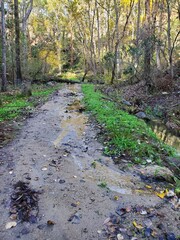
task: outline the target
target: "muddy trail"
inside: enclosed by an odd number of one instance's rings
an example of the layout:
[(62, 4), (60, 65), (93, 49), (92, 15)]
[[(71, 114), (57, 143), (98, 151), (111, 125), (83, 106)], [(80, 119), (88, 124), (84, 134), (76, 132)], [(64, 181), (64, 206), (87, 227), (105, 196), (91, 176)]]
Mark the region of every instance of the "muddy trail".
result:
[(153, 192), (150, 186), (140, 178), (134, 168), (128, 171), (122, 171), (113, 163), (112, 159), (103, 155), (103, 147), (97, 140), (97, 126), (89, 121), (88, 115), (82, 112), (81, 101), (83, 97), (80, 84), (66, 85), (50, 100), (36, 111), (23, 125), (16, 138), (9, 144), (1, 149), (0, 158), (0, 203), (0, 240), (13, 240), (17, 239), (28, 240), (67, 240), (74, 239), (78, 240), (105, 239), (178, 239), (180, 225), (176, 199), (162, 199)]

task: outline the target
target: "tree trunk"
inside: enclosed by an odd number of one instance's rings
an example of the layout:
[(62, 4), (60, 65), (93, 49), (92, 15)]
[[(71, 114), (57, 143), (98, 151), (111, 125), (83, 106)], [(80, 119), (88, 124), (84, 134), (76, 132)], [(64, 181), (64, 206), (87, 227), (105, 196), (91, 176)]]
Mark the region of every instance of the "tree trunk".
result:
[(171, 37), (171, 14), (170, 1), (168, 0), (166, 0), (167, 6), (168, 22), (167, 36), (168, 40), (168, 52), (169, 60), (169, 64), (171, 76), (172, 80), (174, 76), (173, 66), (172, 57), (171, 50), (172, 52)]
[(28, 19), (31, 13), (33, 6), (33, 0), (30, 0), (27, 4), (27, 1), (25, 0), (23, 2), (24, 9), (27, 9), (23, 11), (22, 28), (23, 41), (22, 48), (22, 60), (23, 70), (27, 72), (28, 70), (28, 66), (27, 62), (28, 56), (28, 51), (27, 34), (27, 25)]
[(101, 62), (100, 58), (101, 52), (101, 48), (100, 33), (100, 23), (99, 14), (99, 10), (97, 6), (97, 2), (96, 0), (96, 5), (97, 19), (97, 35), (98, 39), (97, 42), (98, 40), (97, 46), (98, 58), (99, 66), (100, 64), (100, 60)]
[(15, 26), (15, 37), (16, 58), (15, 56), (16, 62), (16, 84), (18, 85), (22, 83), (22, 77), (21, 68), (20, 51), (20, 34), (19, 17), (19, 13), (18, 0), (14, 0), (14, 10)]
[(118, 5), (116, 0), (114, 0), (114, 4), (116, 17), (115, 29), (116, 33), (116, 41), (114, 55), (114, 60), (112, 72), (111, 83), (112, 84), (114, 83), (114, 79), (119, 79), (117, 78), (121, 75), (120, 70), (120, 59), (119, 46), (120, 42), (119, 29), (119, 10)]
[(5, 15), (4, 4), (4, 0), (1, 0), (1, 18), (2, 34), (2, 84), (1, 89), (2, 91), (6, 91), (7, 90), (7, 86), (6, 69), (6, 37), (5, 20)]
[(146, 0), (145, 3), (145, 24), (144, 29), (145, 27), (144, 48), (144, 79), (148, 88), (148, 91), (151, 91), (153, 87), (151, 76), (151, 34), (150, 17), (150, 0)]
[[(137, 23), (136, 38), (136, 47), (138, 51), (139, 48), (139, 44), (140, 30), (140, 22), (141, 8), (141, 0), (138, 0), (138, 8), (137, 19)], [(136, 66), (140, 65), (139, 64), (139, 55), (137, 50), (136, 57)]]

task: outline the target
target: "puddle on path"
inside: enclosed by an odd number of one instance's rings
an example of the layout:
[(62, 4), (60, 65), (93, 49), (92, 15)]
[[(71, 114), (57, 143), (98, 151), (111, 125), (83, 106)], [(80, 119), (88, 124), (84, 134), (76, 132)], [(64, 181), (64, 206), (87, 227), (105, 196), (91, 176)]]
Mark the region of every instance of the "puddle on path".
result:
[[(80, 138), (83, 134), (85, 130), (85, 125), (87, 121), (87, 117), (78, 113), (75, 113), (75, 112), (71, 114), (71, 117), (63, 119), (61, 123), (61, 128), (62, 130), (60, 134), (54, 142), (55, 147), (56, 147), (62, 143), (63, 143), (63, 140), (73, 139), (77, 137), (77, 138), (81, 139)], [(66, 138), (67, 136), (67, 139)]]
[[(65, 114), (63, 119), (60, 124), (61, 130), (60, 134), (54, 142), (55, 148), (64, 144), (70, 146), (71, 151), (68, 157), (68, 161), (73, 161), (78, 167), (80, 171), (80, 177), (91, 182), (96, 185), (101, 185), (101, 183), (105, 183), (109, 189), (120, 194), (126, 194), (131, 195), (136, 193), (139, 194), (139, 193), (133, 190), (138, 182), (140, 178), (125, 174), (121, 171), (116, 168), (116, 171), (109, 166), (114, 163), (110, 159), (104, 156), (100, 153), (96, 153), (94, 156), (94, 150), (92, 151), (92, 155), (81, 150), (86, 147), (84, 136), (85, 131), (88, 118), (85, 114), (78, 112), (81, 106), (81, 99), (82, 95), (79, 92), (77, 86), (72, 85), (67, 87), (67, 92), (65, 92), (63, 96), (67, 96), (67, 93), (72, 92), (76, 94), (71, 98), (69, 103), (66, 108), (60, 109), (61, 113), (68, 110)], [(92, 164), (95, 160), (100, 158), (103, 161), (101, 162), (96, 161), (95, 169)], [(94, 143), (94, 149), (96, 149), (96, 143)], [(64, 101), (67, 101), (67, 97), (65, 97)], [(106, 165), (106, 161), (108, 164)]]
[[(82, 107), (80, 101), (81, 101), (81, 97), (75, 97), (77, 98), (73, 101), (75, 102), (70, 103), (66, 109), (61, 109), (61, 111), (65, 111), (66, 110), (70, 111), (70, 114), (66, 113), (63, 120), (61, 121), (60, 126), (62, 130), (61, 130), (60, 134), (54, 142), (55, 147), (58, 147), (63, 141), (67, 142), (69, 140), (67, 139), (76, 140), (80, 139), (83, 134), (85, 130), (85, 126), (88, 120), (86, 116), (78, 112), (78, 110)], [(67, 90), (69, 93), (69, 91), (74, 93), (77, 94), (77, 88), (74, 84), (67, 86)], [(68, 98), (65, 98), (65, 102), (66, 100)]]

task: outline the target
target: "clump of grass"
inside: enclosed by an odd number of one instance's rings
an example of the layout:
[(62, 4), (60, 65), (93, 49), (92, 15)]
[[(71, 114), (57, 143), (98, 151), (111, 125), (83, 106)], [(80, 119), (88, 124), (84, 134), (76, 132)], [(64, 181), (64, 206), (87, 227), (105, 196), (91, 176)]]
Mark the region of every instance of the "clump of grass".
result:
[(87, 84), (82, 86), (82, 89), (85, 96), (84, 101), (87, 109), (93, 113), (96, 118), (98, 122), (104, 125), (108, 135), (111, 136), (109, 140), (105, 149), (105, 153), (108, 155), (118, 155), (125, 154), (134, 158), (136, 163), (139, 163), (145, 159), (149, 158), (155, 161), (161, 159), (162, 156), (167, 155), (173, 155), (174, 150), (170, 147), (161, 142), (143, 120), (138, 119), (138, 118), (123, 111), (118, 109), (114, 103), (110, 101), (105, 100), (100, 92), (94, 90), (94, 85)]
[(32, 90), (32, 97), (28, 98), (21, 95), (20, 91), (14, 91), (6, 93), (1, 94), (1, 99), (0, 118), (0, 122), (1, 122), (14, 119), (21, 115), (23, 111), (27, 112), (31, 110), (40, 102), (43, 102), (47, 100), (49, 95), (51, 94), (60, 87), (60, 84), (59, 84), (52, 87), (44, 85), (33, 85)]
[(103, 181), (104, 182), (101, 182), (97, 185), (102, 188), (107, 188), (107, 183)]

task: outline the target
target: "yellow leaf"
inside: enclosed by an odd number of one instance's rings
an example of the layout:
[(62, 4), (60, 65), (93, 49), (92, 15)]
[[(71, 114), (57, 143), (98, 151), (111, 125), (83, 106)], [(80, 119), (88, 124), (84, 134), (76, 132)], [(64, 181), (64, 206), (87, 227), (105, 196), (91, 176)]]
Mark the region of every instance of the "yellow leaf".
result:
[(136, 221), (133, 221), (134, 228), (135, 227), (138, 229), (143, 229), (143, 226), (141, 224), (137, 224)]
[(152, 189), (152, 186), (148, 185), (144, 186), (148, 189)]
[(119, 197), (118, 196), (114, 196), (114, 200), (117, 201), (119, 200)]
[(159, 192), (161, 193), (156, 192), (155, 194), (160, 198), (162, 199), (167, 195), (168, 191), (167, 188), (166, 190)]

